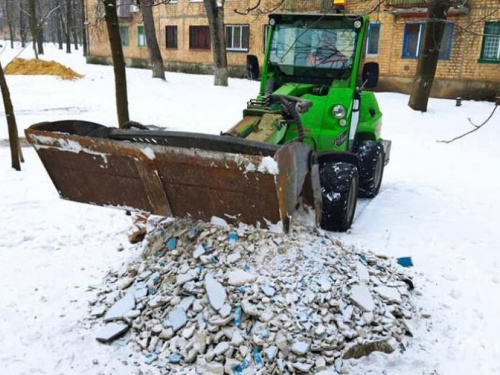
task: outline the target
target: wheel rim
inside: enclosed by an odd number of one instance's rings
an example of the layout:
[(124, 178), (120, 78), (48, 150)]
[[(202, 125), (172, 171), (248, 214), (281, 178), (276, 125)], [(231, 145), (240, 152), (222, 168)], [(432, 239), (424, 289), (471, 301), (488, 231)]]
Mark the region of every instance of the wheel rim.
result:
[(347, 213), (346, 217), (348, 222), (351, 222), (354, 215), (355, 208), (357, 199), (357, 179), (353, 178), (350, 185), (347, 206)]
[(377, 191), (381, 183), (383, 168), (383, 153), (380, 153), (377, 159), (377, 163), (375, 168), (374, 179), (375, 184), (374, 185), (374, 186)]

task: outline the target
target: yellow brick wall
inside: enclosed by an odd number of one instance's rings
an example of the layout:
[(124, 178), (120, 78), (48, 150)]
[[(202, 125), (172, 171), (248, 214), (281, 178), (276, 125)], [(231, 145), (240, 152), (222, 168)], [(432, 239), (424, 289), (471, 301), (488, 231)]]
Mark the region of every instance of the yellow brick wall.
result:
[[(500, 83), (500, 64), (478, 62), (480, 55), (485, 21), (500, 21), (499, 0), (472, 0), (469, 15), (450, 15), (447, 20), (454, 23), (454, 30), (450, 60), (439, 60), (436, 74), (436, 78), (446, 81), (479, 82)], [(347, 0), (346, 12), (370, 14), (371, 22), (381, 22), (379, 54), (375, 56), (367, 56), (366, 61), (375, 61), (379, 63), (381, 76), (401, 81), (403, 92), (412, 81), (417, 65), (417, 59), (402, 58), (405, 22), (425, 22), (425, 13), (409, 16), (393, 15), (386, 6), (376, 7), (380, 0)], [(165, 63), (179, 63), (212, 65), (213, 57), (211, 50), (189, 50), (189, 25), (208, 25), (203, 3), (186, 0), (178, 0), (178, 2), (153, 7), (158, 40)], [(228, 65), (244, 67), (246, 63), (246, 54), (257, 55), (261, 64), (263, 57), (263, 30), (268, 21), (268, 14), (242, 16), (235, 13), (234, 8), (242, 11), (255, 4), (253, 0), (226, 0), (225, 5), (225, 24), (249, 24), (249, 52), (227, 52)], [(95, 19), (95, 8), (97, 0), (87, 0), (90, 25), (90, 56), (110, 57), (110, 53), (104, 19)], [(147, 47), (137, 47), (137, 25), (142, 25), (142, 13), (136, 12), (131, 19), (121, 19), (121, 25), (129, 25), (129, 46), (124, 47), (124, 53), (127, 58), (149, 61)], [(328, 0), (286, 0), (280, 11), (316, 11), (329, 5)], [(165, 49), (165, 25), (177, 25), (178, 49)], [(261, 7), (264, 11), (272, 9), (276, 0), (262, 0)]]
[[(499, 0), (477, 0), (471, 2), (471, 9), (468, 15), (448, 15), (448, 21), (454, 23), (454, 28), (450, 60), (439, 60), (435, 78), (458, 80), (500, 82), (500, 64), (478, 62), (481, 51), (484, 27), (485, 21), (500, 21)], [(418, 16), (396, 16), (389, 13), (383, 5), (380, 9), (370, 13), (371, 22), (381, 21), (381, 32), (379, 48), (379, 55), (375, 57), (368, 56), (367, 60), (375, 61), (379, 63), (381, 75), (396, 77), (412, 78), (415, 73), (418, 61), (414, 59), (401, 58), (402, 54), (405, 24), (412, 22), (425, 22), (425, 13)], [(351, 2), (347, 7), (348, 11), (355, 13), (367, 13), (376, 8), (378, 0)]]

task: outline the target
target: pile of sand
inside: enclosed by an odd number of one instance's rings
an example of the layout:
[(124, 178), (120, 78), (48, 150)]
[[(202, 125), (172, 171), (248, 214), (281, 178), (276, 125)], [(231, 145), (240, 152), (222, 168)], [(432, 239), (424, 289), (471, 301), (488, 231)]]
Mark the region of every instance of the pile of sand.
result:
[(50, 61), (35, 59), (28, 59), (16, 58), (5, 67), (5, 74), (16, 75), (54, 75), (66, 80), (72, 80), (84, 77), (71, 69), (54, 61)]

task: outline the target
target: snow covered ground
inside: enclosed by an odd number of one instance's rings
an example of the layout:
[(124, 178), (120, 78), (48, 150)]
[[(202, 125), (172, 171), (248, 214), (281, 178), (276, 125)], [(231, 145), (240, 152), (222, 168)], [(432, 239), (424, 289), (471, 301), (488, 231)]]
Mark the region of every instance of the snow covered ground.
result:
[[(364, 359), (350, 362), (350, 374), (500, 374), (500, 321), (499, 316), (500, 242), (498, 238), (500, 198), (500, 179), (496, 173), (500, 160), (498, 145), (500, 141), (499, 112), (483, 129), (452, 144), (437, 143), (436, 140), (449, 139), (470, 129), (467, 117), (479, 124), (491, 113), (493, 103), (464, 101), (462, 107), (455, 107), (455, 101), (431, 99), (428, 113), (414, 112), (407, 107), (408, 96), (382, 92), (378, 97), (384, 116), (384, 137), (393, 141), (392, 155), (379, 196), (372, 201), (360, 201), (355, 222), (350, 233), (338, 235), (344, 243), (390, 256), (412, 256), (421, 317), (412, 345), (405, 352), (389, 355), (375, 353)], [(33, 149), (23, 148), (26, 161), (21, 172), (12, 171), (9, 150), (3, 142), (0, 149), (0, 374), (136, 374), (139, 368), (125, 347), (100, 345), (89, 328), (87, 303), (92, 294), (87, 287), (100, 283), (107, 270), (118, 268), (125, 260), (139, 255), (137, 250), (126, 242), (131, 219), (120, 211), (61, 201)], [(149, 70), (127, 69), (131, 120), (170, 128), (218, 134), (237, 122), (247, 101), (256, 95), (259, 83), (231, 78), (228, 88), (214, 87), (210, 76), (167, 73), (167, 82), (153, 80)], [(87, 65), (79, 53), (68, 55), (49, 45), (44, 59), (54, 59), (85, 75), (80, 81), (64, 81), (50, 76), (7, 76), (20, 132), (31, 124), (41, 121), (74, 118), (114, 125), (116, 121), (112, 67)], [(0, 57), (3, 67), (20, 51), (3, 47)], [(0, 115), (0, 140), (8, 137), (4, 111)], [(19, 56), (29, 58), (33, 54), (28, 48)], [(141, 362), (142, 373), (148, 373), (148, 367)]]

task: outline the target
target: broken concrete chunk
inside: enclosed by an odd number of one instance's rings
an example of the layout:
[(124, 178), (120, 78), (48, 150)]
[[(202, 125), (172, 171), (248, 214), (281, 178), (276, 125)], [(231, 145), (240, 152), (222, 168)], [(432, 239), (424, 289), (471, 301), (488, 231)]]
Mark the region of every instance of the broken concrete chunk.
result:
[(221, 363), (215, 362), (207, 362), (203, 356), (199, 356), (196, 363), (196, 370), (198, 374), (211, 375), (223, 375), (224, 373), (224, 367)]
[(235, 270), (228, 273), (228, 283), (229, 285), (238, 286), (242, 286), (253, 282), (257, 279), (257, 275), (241, 270)]
[(107, 322), (123, 319), (124, 315), (130, 311), (135, 308), (135, 297), (131, 294), (127, 294), (127, 295), (115, 303), (107, 312), (104, 317), (104, 321)]
[(382, 298), (391, 302), (401, 303), (401, 295), (399, 292), (397, 288), (390, 287), (384, 286), (379, 286), (374, 288), (375, 292), (379, 294)]
[(195, 300), (195, 297), (193, 296), (190, 296), (183, 298), (180, 302), (178, 306), (187, 312), (191, 307), (191, 306)]
[(231, 264), (236, 262), (241, 259), (241, 254), (238, 252), (228, 255), (227, 259), (227, 263)]
[(313, 365), (305, 363), (299, 362), (294, 362), (292, 365), (293, 368), (299, 371), (304, 373), (308, 373)]
[(202, 255), (205, 254), (205, 249), (203, 245), (201, 244), (199, 244), (195, 249), (193, 252), (193, 256), (196, 260), (197, 259)]
[(124, 323), (108, 323), (98, 331), (96, 335), (96, 339), (100, 342), (104, 343), (108, 343), (112, 341), (120, 336), (129, 330), (129, 326)]
[(185, 311), (181, 308), (174, 308), (176, 309), (171, 310), (165, 323), (166, 326), (170, 326), (174, 332), (178, 331), (178, 330), (186, 325), (187, 321), (187, 316)]
[(276, 290), (271, 286), (268, 284), (264, 284), (266, 285), (262, 285), (261, 288), (262, 292), (268, 297), (272, 297), (276, 294)]
[(260, 315), (259, 311), (258, 311), (256, 306), (251, 303), (247, 300), (243, 300), (241, 303), (241, 307), (244, 313), (249, 316), (256, 316), (256, 317)]
[(291, 351), (294, 353), (298, 355), (302, 355), (306, 354), (309, 350), (310, 345), (306, 342), (300, 341), (296, 341), (292, 344)]
[(176, 284), (178, 285), (182, 285), (187, 282), (195, 279), (198, 277), (199, 271), (196, 269), (191, 269), (186, 272), (187, 273), (179, 274), (177, 277)]
[(270, 346), (264, 350), (265, 355), (270, 362), (273, 362), (277, 353), (278, 349), (276, 346)]
[(229, 348), (229, 343), (224, 341), (225, 342), (220, 342), (214, 349), (214, 353), (216, 356), (224, 354)]
[(352, 287), (350, 299), (355, 304), (362, 310), (367, 312), (371, 311), (375, 308), (375, 304), (373, 300), (372, 296), (368, 288), (365, 284), (359, 284)]
[(244, 342), (244, 338), (243, 337), (239, 331), (235, 330), (232, 336), (231, 340), (231, 344), (235, 346), (239, 346)]
[(224, 306), (227, 296), (226, 291), (222, 284), (215, 280), (212, 275), (207, 275), (205, 278), (205, 288), (210, 304), (214, 309), (218, 311)]
[(370, 277), (369, 274), (367, 267), (362, 263), (358, 261), (356, 264), (356, 270), (358, 277), (361, 282), (368, 282)]

